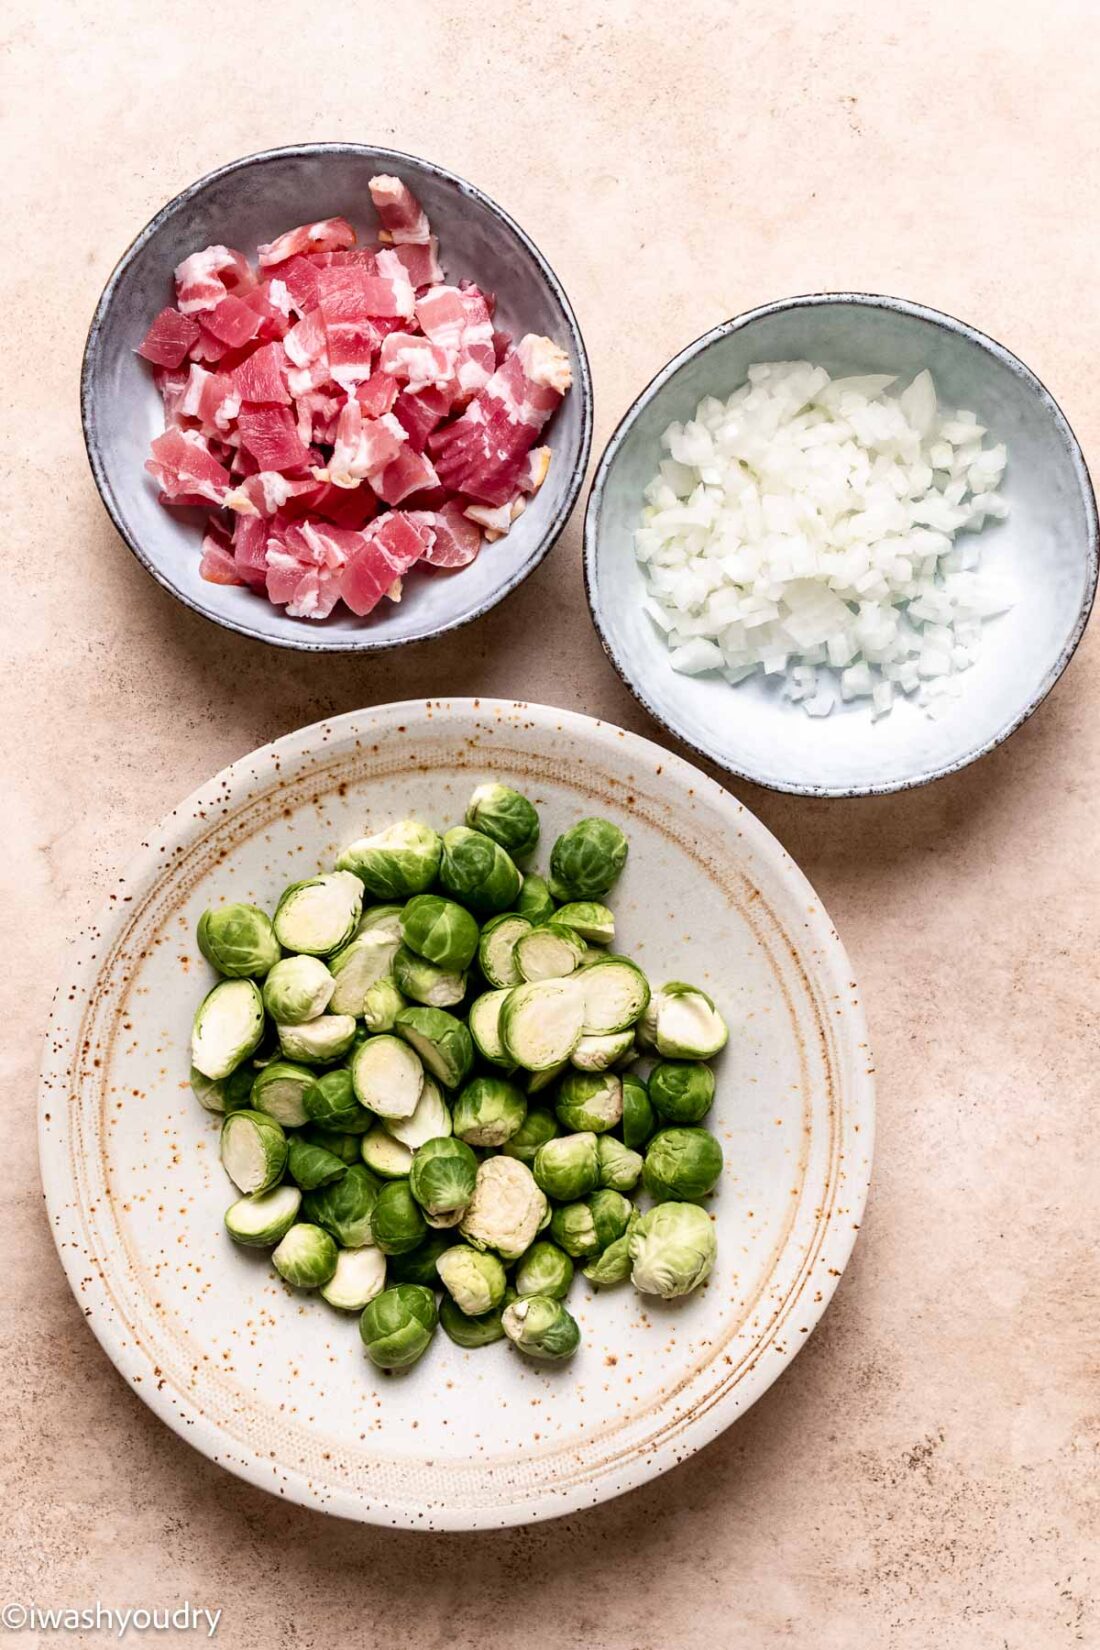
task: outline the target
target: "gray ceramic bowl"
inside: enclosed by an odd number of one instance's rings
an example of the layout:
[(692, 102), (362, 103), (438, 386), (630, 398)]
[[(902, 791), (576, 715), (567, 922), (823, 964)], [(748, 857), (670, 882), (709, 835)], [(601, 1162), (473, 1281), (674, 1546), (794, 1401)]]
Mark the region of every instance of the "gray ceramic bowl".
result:
[[(1039, 705), (1070, 659), (1088, 618), (1097, 582), (1097, 512), (1082, 452), (1062, 412), (1038, 379), (1009, 351), (976, 330), (940, 312), (892, 298), (842, 293), (792, 298), (750, 311), (700, 337), (666, 366), (631, 407), (605, 448), (590, 495), (585, 523), (585, 574), (593, 619), (612, 662), (645, 708), (679, 738), (732, 773), (785, 792), (839, 796), (892, 791), (921, 784), (964, 766), (1004, 740)], [(670, 422), (690, 417), (703, 395), (730, 396), (755, 362), (806, 358), (834, 373), (891, 372), (905, 379), (928, 367), (944, 404), (971, 410), (1009, 450), (1003, 491), (1011, 509), (1006, 523), (988, 524), (981, 537), (983, 565), (1008, 583), (1016, 599), (1012, 611), (986, 624), (980, 661), (964, 677), (965, 690), (939, 721), (907, 701), (876, 722), (863, 700), (816, 721), (782, 697), (780, 683), (756, 677), (734, 688), (718, 677), (688, 677), (670, 669), (667, 647), (642, 609), (643, 581), (631, 544), (645, 488), (662, 456), (659, 437)]]
[[(82, 424), (94, 478), (118, 532), (148, 571), (181, 601), (227, 628), (276, 645), (319, 651), (380, 649), (433, 636), (475, 619), (513, 590), (548, 553), (566, 522), (583, 481), (591, 440), (592, 398), (586, 350), (572, 308), (551, 267), (522, 229), (495, 203), (471, 184), (427, 162), (396, 151), (351, 144), (320, 144), (272, 150), (236, 161), (200, 179), (162, 209), (123, 255), (100, 299), (88, 337), (82, 379)], [(293, 618), (246, 589), (211, 585), (199, 578), (199, 516), (191, 511), (173, 512), (158, 505), (155, 486), (143, 468), (151, 440), (163, 427), (161, 404), (148, 365), (133, 353), (154, 314), (172, 299), (172, 270), (188, 252), (221, 241), (254, 256), (256, 245), (297, 224), (339, 214), (348, 217), (365, 237), (377, 228), (366, 183), (377, 171), (400, 174), (419, 196), (440, 239), (442, 259), (449, 278), (471, 277), (497, 296), (497, 325), (516, 334), (532, 331), (553, 337), (570, 355), (575, 383), (546, 431), (553, 458), (547, 480), (507, 538), (485, 547), (475, 563), (450, 575), (410, 574), (402, 601), (360, 621), (344, 609), (322, 623)]]

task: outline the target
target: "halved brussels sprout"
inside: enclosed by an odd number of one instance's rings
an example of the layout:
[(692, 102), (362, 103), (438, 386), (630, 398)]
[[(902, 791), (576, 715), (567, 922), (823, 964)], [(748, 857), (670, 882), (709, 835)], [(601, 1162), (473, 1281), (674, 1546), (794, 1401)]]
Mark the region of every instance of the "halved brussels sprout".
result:
[(653, 1066), (648, 1079), (648, 1092), (653, 1108), (664, 1121), (677, 1124), (692, 1124), (700, 1122), (710, 1109), (715, 1093), (715, 1077), (710, 1068), (698, 1061), (661, 1061)]
[(191, 1043), (191, 1062), (203, 1076), (213, 1080), (225, 1079), (252, 1054), (262, 1040), (264, 1028), (264, 1011), (260, 990), (251, 979), (226, 979), (213, 987), (200, 1004), (194, 1020)]
[(632, 1055), (634, 1048), (634, 1035), (631, 1028), (621, 1032), (602, 1035), (587, 1035), (582, 1037), (571, 1057), (571, 1063), (579, 1069), (587, 1071), (602, 1071), (621, 1063)]
[(400, 938), (385, 929), (371, 929), (356, 935), (331, 958), (329, 965), (335, 982), (329, 1009), (335, 1013), (348, 1013), (358, 1017), (363, 1014), (368, 993), (380, 982), (391, 978), (393, 960), (400, 945)]
[(282, 1060), (275, 1060), (261, 1069), (255, 1078), (250, 1095), (252, 1109), (263, 1112), (272, 1117), (285, 1128), (301, 1127), (310, 1120), (305, 1103), (305, 1093), (318, 1082), (318, 1074), (305, 1066)]
[(537, 874), (530, 873), (524, 876), (519, 894), (515, 902), (515, 911), (534, 925), (547, 921), (553, 916), (555, 909), (546, 881)]
[(459, 1138), (442, 1137), (426, 1141), (414, 1155), (409, 1174), (410, 1191), (426, 1214), (436, 1217), (464, 1210), (472, 1198), (476, 1181), (478, 1161), (471, 1147)]
[(522, 877), (509, 855), (500, 845), (482, 832), (459, 825), (443, 835), (443, 851), (438, 880), (450, 895), (475, 911), (502, 912), (512, 907), (520, 891)]
[(511, 991), (501, 1010), (500, 1029), (503, 1046), (512, 1061), (528, 1070), (546, 1070), (568, 1060), (582, 1036), (584, 1016), (584, 993), (573, 979), (553, 979), (520, 985)]
[(549, 1139), (536, 1153), (532, 1167), (535, 1180), (548, 1197), (560, 1202), (572, 1202), (595, 1190), (599, 1184), (599, 1160), (596, 1134), (592, 1132), (578, 1132)]
[(392, 979), (387, 977), (370, 986), (365, 995), (362, 1008), (362, 1018), (368, 1033), (382, 1033), (392, 1031), (398, 1014), (408, 1004)]
[(271, 920), (264, 911), (253, 905), (236, 903), (206, 910), (200, 918), (197, 928), (197, 943), (204, 958), (225, 978), (263, 977), (280, 958), (281, 952)]
[(385, 1369), (400, 1369), (410, 1367), (423, 1355), (431, 1341), (438, 1319), (435, 1297), (430, 1288), (414, 1284), (399, 1284), (381, 1291), (365, 1308), (360, 1321), (360, 1333), (366, 1352), (376, 1366)]
[(371, 1125), (371, 1118), (355, 1096), (350, 1070), (338, 1068), (315, 1077), (302, 1094), (302, 1105), (308, 1119), (320, 1127), (334, 1132), (357, 1134), (365, 1133)]
[(349, 872), (339, 869), (334, 872), (318, 876), (290, 885), (280, 899), (274, 917), (274, 929), (279, 942), (287, 951), (317, 956), (327, 956), (343, 947), (354, 933), (362, 908), (362, 884)]
[(289, 1141), (287, 1167), (291, 1178), (304, 1191), (314, 1190), (342, 1179), (347, 1172), (348, 1165), (342, 1159), (325, 1148), (296, 1136)]
[(259, 1111), (244, 1109), (227, 1116), (221, 1130), (220, 1153), (222, 1163), (230, 1178), (242, 1193), (249, 1194), (267, 1191), (281, 1180), (286, 1167), (288, 1146), (283, 1129), (275, 1119)]
[(706, 1060), (717, 1054), (728, 1041), (728, 1028), (712, 999), (696, 987), (675, 980), (665, 984), (657, 994), (653, 1018), (653, 1041), (658, 1053), (666, 1058), (690, 1060)]
[(517, 1349), (531, 1356), (553, 1361), (565, 1360), (575, 1352), (580, 1340), (580, 1332), (576, 1321), (559, 1300), (544, 1296), (522, 1296), (506, 1308), (501, 1317), (505, 1333)]
[(483, 1058), (494, 1064), (511, 1068), (511, 1062), (504, 1050), (499, 1031), (500, 1012), (509, 992), (503, 988), (481, 994), (471, 1005), (468, 1014), (468, 1024), (475, 1046)]
[(615, 934), (615, 918), (609, 907), (596, 901), (586, 900), (568, 902), (557, 909), (553, 918), (554, 922), (572, 928), (582, 939), (590, 944), (606, 945), (613, 942)]
[(405, 946), (420, 957), (450, 973), (463, 974), (476, 956), (479, 939), (479, 927), (475, 920), (461, 905), (440, 896), (425, 894), (412, 898), (403, 909), (402, 932)]
[(355, 1019), (351, 1015), (325, 1014), (299, 1025), (278, 1025), (277, 1029), (281, 1050), (287, 1060), (308, 1063), (327, 1064), (342, 1057), (351, 1048), (356, 1036), (357, 1028)]
[(598, 1134), (615, 1127), (622, 1115), (622, 1081), (616, 1074), (608, 1072), (594, 1073), (570, 1070), (563, 1077), (559, 1087), (555, 1110), (559, 1123), (567, 1130), (578, 1132), (590, 1131)]
[(376, 1247), (362, 1247), (355, 1249), (342, 1249), (338, 1255), (335, 1270), (330, 1280), (320, 1288), (320, 1295), (329, 1304), (343, 1311), (360, 1311), (384, 1289), (386, 1280), (386, 1258)]
[(647, 1148), (644, 1167), (644, 1187), (655, 1202), (677, 1201), (695, 1202), (709, 1194), (718, 1183), (724, 1165), (721, 1144), (711, 1132), (703, 1128), (664, 1128), (652, 1137)]
[(481, 971), (490, 984), (498, 988), (509, 988), (520, 985), (523, 981), (515, 954), (518, 941), (532, 931), (532, 924), (526, 917), (515, 913), (505, 913), (489, 921), (481, 931), (478, 952), (478, 960)]
[(536, 1236), (548, 1207), (547, 1200), (527, 1167), (516, 1159), (501, 1155), (488, 1158), (478, 1168), (474, 1192), (460, 1226), (464, 1237), (476, 1247), (494, 1249), (506, 1261), (517, 1259), (530, 1245)]
[(264, 982), (262, 993), (265, 1010), (278, 1024), (292, 1025), (305, 1023), (322, 1015), (330, 1003), (336, 983), (327, 965), (318, 957), (306, 955), (284, 957), (275, 963)]
[(537, 1095), (554, 1086), (562, 1075), (569, 1065), (569, 1061), (563, 1061), (542, 1070), (524, 1073), (524, 1087), (529, 1098)]
[(623, 1110), (622, 1114), (623, 1136), (626, 1146), (635, 1150), (645, 1145), (656, 1127), (656, 1117), (649, 1098), (645, 1081), (635, 1073), (625, 1073), (622, 1078)]
[(529, 1110), (523, 1123), (504, 1145), (502, 1149), (506, 1154), (531, 1166), (540, 1147), (559, 1134), (558, 1122), (550, 1111), (539, 1109)]
[(390, 902), (365, 907), (356, 930), (356, 938), (369, 932), (382, 931), (398, 945), (401, 940), (401, 917), (405, 902), (397, 903)]
[(423, 1242), (414, 1249), (388, 1258), (388, 1274), (392, 1282), (420, 1284), (433, 1289), (440, 1285), (436, 1265), (439, 1258), (455, 1241), (451, 1232), (446, 1230), (429, 1230)]
[(552, 921), (532, 929), (517, 940), (514, 953), (516, 964), (524, 980), (531, 982), (565, 977), (574, 973), (586, 951), (585, 941), (572, 929)]
[(598, 1287), (612, 1287), (627, 1281), (631, 1273), (631, 1240), (639, 1219), (638, 1210), (633, 1210), (624, 1232), (584, 1267), (583, 1272), (586, 1280)]
[(383, 1126), (392, 1137), (415, 1152), (428, 1142), (451, 1135), (453, 1127), (451, 1114), (434, 1079), (425, 1072), (423, 1088), (415, 1110), (410, 1117), (402, 1119), (383, 1119)]
[(474, 1078), (463, 1087), (455, 1103), (453, 1118), (454, 1134), (472, 1146), (494, 1148), (500, 1147), (522, 1126), (527, 1110), (526, 1100), (521, 1090), (503, 1077), (482, 1076)]
[(402, 946), (395, 955), (393, 963), (393, 977), (398, 988), (406, 998), (431, 1008), (444, 1008), (454, 1006), (462, 1001), (466, 991), (465, 974), (447, 971), (418, 956), (406, 946)]
[(515, 789), (499, 783), (486, 783), (475, 788), (466, 811), (466, 825), (488, 836), (515, 858), (522, 859), (534, 851), (539, 839), (540, 825), (538, 812), (528, 799)]
[(225, 1214), (224, 1223), (231, 1238), (240, 1245), (252, 1247), (272, 1247), (280, 1241), (296, 1220), (302, 1200), (301, 1194), (296, 1187), (280, 1183), (266, 1191), (245, 1196), (232, 1204)]
[(335, 1131), (309, 1124), (302, 1132), (301, 1138), (314, 1145), (322, 1147), (347, 1165), (358, 1164), (361, 1160), (360, 1149), (361, 1135), (357, 1133)]
[(580, 821), (557, 838), (551, 853), (549, 886), (553, 898), (567, 902), (598, 900), (611, 888), (625, 866), (628, 850), (628, 841), (621, 829), (606, 819), (588, 818)]
[(466, 1024), (444, 1010), (427, 1006), (414, 1006), (402, 1010), (395, 1019), (395, 1031), (416, 1053), (429, 1072), (447, 1088), (459, 1087), (470, 1071), (474, 1058), (472, 1038)]
[(650, 999), (650, 988), (645, 976), (638, 967), (627, 959), (619, 957), (606, 957), (586, 969), (577, 977), (584, 996), (584, 1035), (602, 1036), (620, 1033), (633, 1026), (644, 1013)]
[(542, 1295), (552, 1299), (565, 1299), (574, 1278), (574, 1266), (572, 1260), (559, 1248), (551, 1242), (540, 1240), (535, 1242), (518, 1263), (515, 1275), (515, 1284), (518, 1295)]
[(292, 1286), (301, 1289), (318, 1288), (329, 1282), (335, 1273), (338, 1255), (337, 1247), (331, 1235), (321, 1227), (309, 1223), (300, 1222), (291, 1226), (271, 1255), (272, 1262), (282, 1278)]
[(385, 1254), (399, 1254), (413, 1249), (423, 1241), (428, 1231), (422, 1211), (413, 1197), (407, 1180), (394, 1180), (381, 1187), (371, 1215), (372, 1240)]
[(492, 1310), (503, 1302), (507, 1282), (503, 1265), (496, 1255), (462, 1244), (457, 1244), (446, 1249), (437, 1261), (437, 1274), (457, 1306), (468, 1316), (479, 1316)]
[(363, 1163), (375, 1174), (385, 1180), (401, 1179), (409, 1175), (414, 1158), (412, 1150), (391, 1136), (383, 1126), (371, 1129), (361, 1140), (360, 1151)]
[(350, 1063), (353, 1087), (360, 1104), (380, 1117), (391, 1118), (412, 1117), (424, 1085), (424, 1068), (415, 1050), (399, 1037), (383, 1034), (370, 1037), (355, 1051)]
[(633, 1210), (630, 1200), (615, 1190), (597, 1190), (583, 1200), (562, 1205), (553, 1210), (550, 1225), (551, 1236), (561, 1249), (574, 1258), (583, 1258), (600, 1253), (625, 1233)]
[(712, 1270), (717, 1252), (715, 1228), (707, 1214), (696, 1203), (664, 1202), (646, 1212), (637, 1223), (630, 1241), (633, 1285), (640, 1291), (671, 1299), (690, 1292), (704, 1282)]
[(193, 1093), (205, 1110), (220, 1115), (249, 1106), (251, 1093), (256, 1076), (255, 1070), (250, 1065), (242, 1065), (223, 1079), (210, 1079), (193, 1066), (190, 1072), (190, 1083)]
[(641, 1154), (629, 1148), (612, 1135), (604, 1133), (598, 1137), (599, 1186), (622, 1192), (628, 1192), (633, 1189), (642, 1174), (643, 1159)]
[(307, 1193), (303, 1200), (302, 1211), (307, 1220), (326, 1229), (344, 1249), (354, 1250), (372, 1244), (371, 1217), (381, 1184), (363, 1163), (353, 1163), (343, 1178), (323, 1188)]
[(354, 873), (369, 892), (384, 900), (405, 900), (428, 889), (438, 876), (443, 845), (437, 833), (430, 827), (411, 820), (403, 820), (372, 836), (361, 838), (344, 849), (337, 861), (338, 869)]
[(488, 1345), (505, 1338), (501, 1321), (503, 1310), (515, 1298), (515, 1291), (506, 1289), (504, 1300), (493, 1310), (478, 1317), (469, 1317), (459, 1309), (449, 1295), (445, 1294), (439, 1304), (439, 1323), (450, 1339), (457, 1345), (466, 1349), (473, 1349)]

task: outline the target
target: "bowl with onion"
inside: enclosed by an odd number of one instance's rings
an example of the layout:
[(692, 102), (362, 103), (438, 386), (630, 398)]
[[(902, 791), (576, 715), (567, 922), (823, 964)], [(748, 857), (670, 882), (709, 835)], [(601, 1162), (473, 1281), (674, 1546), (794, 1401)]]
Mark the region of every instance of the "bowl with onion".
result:
[(624, 416), (602, 456), (587, 505), (584, 573), (594, 623), (613, 665), (646, 709), (679, 739), (730, 772), (781, 791), (835, 797), (896, 791), (952, 773), (1002, 743), (1036, 708), (1062, 673), (1080, 639), (1096, 593), (1098, 537), (1096, 503), (1081, 449), (1061, 409), (1035, 375), (1003, 345), (951, 316), (902, 299), (835, 292), (781, 300), (742, 314), (693, 341), (654, 378)]

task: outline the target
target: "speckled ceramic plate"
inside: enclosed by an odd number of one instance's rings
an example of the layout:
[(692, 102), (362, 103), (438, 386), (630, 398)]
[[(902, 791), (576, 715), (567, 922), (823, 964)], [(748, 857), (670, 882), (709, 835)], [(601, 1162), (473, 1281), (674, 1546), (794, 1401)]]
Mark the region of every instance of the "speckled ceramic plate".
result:
[[(659, 1474), (703, 1446), (755, 1401), (793, 1357), (825, 1309), (853, 1245), (869, 1181), (874, 1090), (863, 1014), (845, 953), (813, 889), (771, 835), (725, 791), (682, 760), (613, 726), (545, 707), (490, 700), (393, 704), (312, 726), (248, 756), (218, 776), (162, 821), (95, 921), (82, 930), (54, 1010), (41, 1086), (41, 1161), (51, 1223), (65, 1269), (91, 1327), (124, 1377), (159, 1416), (213, 1460), (274, 1493), (348, 1517), (390, 1525), (457, 1529), (522, 1523), (586, 1507)], [(520, 785), (542, 809), (546, 846), (570, 822), (599, 810), (630, 832), (630, 860), (615, 895), (622, 944), (655, 978), (692, 977), (717, 997), (733, 1028), (713, 1117), (727, 1160), (715, 1206), (720, 1248), (713, 1280), (697, 1296), (667, 1306), (625, 1288), (595, 1297), (579, 1278), (571, 1302), (582, 1327), (582, 1349), (567, 1367), (531, 1366), (504, 1344), (463, 1352), (440, 1334), (419, 1366), (403, 1377), (382, 1377), (363, 1356), (355, 1320), (282, 1286), (263, 1255), (234, 1249), (221, 1228), (231, 1191), (218, 1162), (218, 1127), (190, 1095), (187, 1050), (192, 1013), (209, 975), (192, 939), (201, 909), (226, 894), (270, 906), (285, 883), (331, 858), (344, 840), (409, 813), (443, 824), (460, 819), (470, 788), (489, 775)]]

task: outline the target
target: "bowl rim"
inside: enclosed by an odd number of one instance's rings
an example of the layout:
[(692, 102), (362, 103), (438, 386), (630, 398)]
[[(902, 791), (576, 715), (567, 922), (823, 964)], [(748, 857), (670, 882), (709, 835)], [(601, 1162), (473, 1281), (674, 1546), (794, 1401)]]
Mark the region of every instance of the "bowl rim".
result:
[[(81, 422), (86, 453), (97, 490), (117, 533), (144, 569), (179, 602), (223, 628), (272, 646), (305, 652), (384, 652), (435, 638), (478, 620), (512, 593), (547, 556), (563, 532), (580, 494), (590, 458), (593, 428), (593, 389), (587, 351), (575, 311), (554, 269), (531, 237), (505, 209), (475, 184), (431, 160), (393, 148), (351, 142), (329, 141), (272, 147), (236, 159), (204, 173), (165, 203), (127, 245), (108, 277), (91, 320), (82, 359), (80, 386)], [(573, 387), (581, 402), (580, 449), (569, 483), (546, 529), (524, 561), (474, 611), (398, 638), (386, 638), (368, 629), (324, 634), (304, 628), (301, 636), (276, 636), (197, 601), (175, 583), (158, 567), (126, 524), (104, 463), (93, 413), (94, 380), (100, 357), (102, 330), (120, 279), (149, 240), (184, 205), (218, 179), (274, 159), (329, 155), (367, 155), (396, 171), (409, 164), (447, 182), (488, 210), (517, 238), (532, 259), (565, 315), (578, 365), (578, 381)]]
[[(650, 379), (621, 417), (601, 455), (589, 492), (583, 527), (583, 564), (586, 595), (593, 623), (605, 652), (617, 674), (648, 714), (687, 748), (731, 774), (776, 792), (822, 798), (840, 798), (890, 794), (916, 788), (964, 769), (1002, 744), (1034, 713), (1058, 681), (1079, 644), (1096, 598), (1100, 544), (1096, 499), (1090, 475), (1079, 440), (1062, 409), (1044, 383), (1018, 356), (989, 334), (948, 313), (914, 301), (883, 294), (840, 290), (797, 295), (756, 306), (718, 324), (689, 343)], [(991, 738), (957, 759), (896, 780), (855, 785), (818, 785), (791, 779), (765, 778), (749, 767), (740, 767), (717, 749), (692, 739), (654, 705), (646, 690), (633, 674), (628, 660), (617, 652), (603, 623), (597, 563), (603, 496), (611, 466), (638, 416), (682, 366), (721, 339), (766, 316), (789, 310), (842, 304), (887, 309), (925, 321), (965, 338), (990, 353), (1036, 394), (1052, 420), (1074, 470), (1086, 516), (1086, 589), (1074, 623), (1059, 655), (1024, 708)]]

